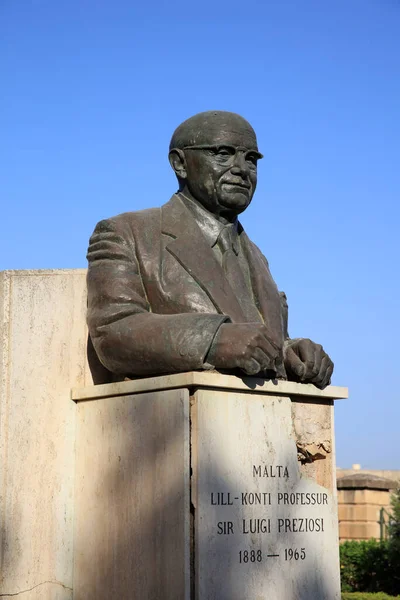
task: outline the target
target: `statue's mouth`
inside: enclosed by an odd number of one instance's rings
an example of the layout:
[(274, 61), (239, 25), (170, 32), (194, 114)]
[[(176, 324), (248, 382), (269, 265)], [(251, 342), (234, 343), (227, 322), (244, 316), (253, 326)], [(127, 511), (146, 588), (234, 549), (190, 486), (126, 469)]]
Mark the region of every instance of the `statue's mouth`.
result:
[(242, 182), (234, 182), (226, 181), (222, 183), (224, 184), (222, 185), (227, 185), (233, 187), (235, 187), (248, 190), (250, 189), (250, 186)]

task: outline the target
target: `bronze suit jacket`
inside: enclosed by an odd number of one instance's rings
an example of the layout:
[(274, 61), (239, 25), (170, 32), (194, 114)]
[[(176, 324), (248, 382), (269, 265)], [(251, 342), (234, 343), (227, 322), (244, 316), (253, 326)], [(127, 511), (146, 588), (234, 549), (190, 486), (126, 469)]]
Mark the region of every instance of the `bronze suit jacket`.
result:
[[(91, 237), (88, 252), (88, 323), (91, 338), (99, 359), (109, 371), (122, 375), (140, 376), (150, 374), (180, 372), (210, 368), (206, 361), (207, 353), (222, 322), (242, 323), (246, 321), (239, 303), (232, 290), (219, 263), (191, 213), (179, 197), (174, 195), (163, 207), (122, 214), (100, 222)], [(240, 226), (239, 231), (241, 246), (248, 260), (255, 303), (270, 333), (270, 338), (281, 347), (286, 336), (285, 306), (270, 273), (267, 261)]]

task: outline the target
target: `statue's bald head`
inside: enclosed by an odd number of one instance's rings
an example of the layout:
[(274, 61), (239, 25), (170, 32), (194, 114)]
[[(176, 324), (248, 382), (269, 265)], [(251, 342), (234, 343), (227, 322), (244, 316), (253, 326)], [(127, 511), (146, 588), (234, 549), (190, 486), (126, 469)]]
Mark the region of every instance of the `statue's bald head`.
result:
[(258, 151), (256, 135), (249, 122), (239, 115), (235, 113), (224, 111), (208, 111), (194, 115), (179, 125), (172, 136), (170, 144), (170, 150), (175, 149), (182, 149), (192, 146), (198, 146), (210, 144), (216, 145), (229, 143)]
[(200, 203), (211, 212), (232, 220), (250, 204), (257, 182), (257, 162), (261, 155), (258, 151), (256, 135), (250, 124), (242, 117), (234, 113), (222, 111), (208, 111), (196, 115), (186, 120), (175, 131), (170, 142), (169, 161), (178, 179), (180, 192), (186, 197), (190, 196)]

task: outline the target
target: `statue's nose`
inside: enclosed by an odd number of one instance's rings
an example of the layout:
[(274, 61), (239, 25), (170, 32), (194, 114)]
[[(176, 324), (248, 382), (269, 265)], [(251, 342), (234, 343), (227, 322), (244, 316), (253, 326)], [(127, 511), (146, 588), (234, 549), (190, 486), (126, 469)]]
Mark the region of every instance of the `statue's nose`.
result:
[(248, 172), (248, 166), (246, 162), (244, 153), (240, 152), (239, 152), (235, 155), (231, 171), (234, 174), (247, 174)]

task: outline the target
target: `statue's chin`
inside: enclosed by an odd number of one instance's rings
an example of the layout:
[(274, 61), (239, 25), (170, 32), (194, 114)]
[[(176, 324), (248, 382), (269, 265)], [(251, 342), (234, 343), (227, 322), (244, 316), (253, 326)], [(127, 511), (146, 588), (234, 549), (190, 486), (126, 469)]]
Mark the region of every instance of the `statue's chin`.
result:
[(238, 213), (243, 212), (247, 208), (251, 201), (251, 196), (250, 198), (249, 192), (236, 189), (229, 192), (225, 192), (219, 199), (220, 205), (229, 210), (234, 211)]

